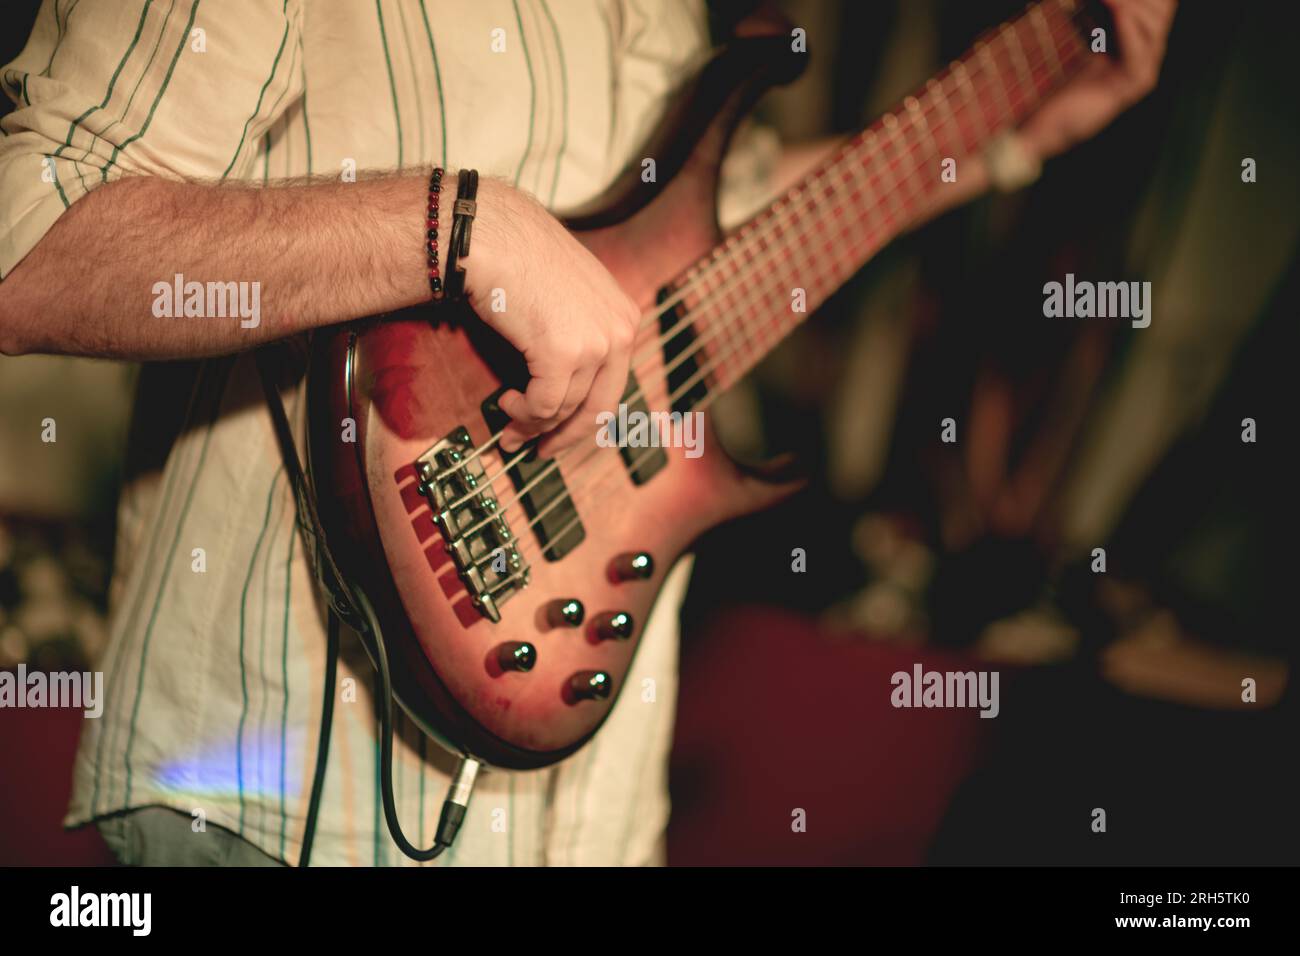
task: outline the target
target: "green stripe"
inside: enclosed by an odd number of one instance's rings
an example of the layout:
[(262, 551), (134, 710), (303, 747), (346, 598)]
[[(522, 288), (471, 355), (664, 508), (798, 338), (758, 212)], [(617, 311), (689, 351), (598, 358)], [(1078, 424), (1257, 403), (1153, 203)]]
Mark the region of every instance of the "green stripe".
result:
[[(166, 476), (159, 494), (159, 506), (156, 511), (152, 534), (144, 562), (140, 567), (152, 569), (155, 565), (155, 556), (164, 523), (164, 518), (182, 467), (178, 460), (176, 467), (166, 471)], [(187, 430), (195, 412), (207, 376), (208, 364), (204, 362), (198, 370), (179, 435)], [(91, 803), (91, 814), (96, 815), (98, 806), (105, 744), (109, 732), (101, 731), (96, 750), (94, 782)], [(118, 667), (129, 643), (130, 634), (126, 634), (120, 643), (115, 642), (110, 646), (114, 652), (111, 666), (106, 666), (106, 682), (111, 683), (118, 675)], [(147, 579), (143, 576), (135, 592), (136, 597), (127, 620), (135, 621), (142, 610)], [(110, 695), (110, 701), (114, 702), (122, 698)], [(106, 728), (113, 725), (106, 723)]]
[(419, 847), (425, 847), (425, 812), (427, 764), (426, 755), (426, 742), (427, 738), (423, 731), (420, 731), (418, 739), (418, 748), (420, 764), (419, 797)]
[(308, 85), (305, 70), (305, 54), (300, 64), (300, 80), (302, 88), (301, 110), (306, 146), (306, 163), (307, 175), (311, 176), (313, 172), (311, 134), (307, 109), (307, 95)]
[(398, 9), (407, 56), (416, 98), (416, 114), (419, 122), (418, 129), (418, 154), (420, 162), (425, 162), (425, 111), (421, 94), (421, 88), (422, 84), (416, 68), (415, 58), (411, 46), (411, 34), (405, 17), (405, 5), (399, 4)]
[(245, 122), (238, 145), (228, 165), (222, 174), (221, 179), (226, 178), (235, 164), (245, 144), (250, 125), (260, 113), (265, 94), (276, 73), (290, 29), (290, 24), (287, 15), (287, 0), (283, 0), (282, 15), (285, 19), (285, 26), (283, 35), (273, 62), (272, 70), (261, 88), (254, 111)]
[[(603, 22), (606, 28), (608, 65), (611, 77), (617, 75), (616, 60), (616, 41), (614, 30), (606, 4), (600, 4), (599, 6)], [(609, 111), (608, 122), (610, 131), (614, 130), (617, 113), (617, 97), (609, 96)]]
[(548, 204), (553, 207), (556, 193), (561, 165), (567, 146), (567, 131), (569, 119), (569, 97), (567, 83), (567, 68), (559, 32), (546, 0), (540, 0), (543, 9), (554, 37), (560, 63), (563, 101), (562, 120), (562, 132), (560, 148), (557, 155)]
[(374, 783), (372, 828), (373, 832), (373, 847), (372, 860), (373, 866), (378, 867), (383, 865), (381, 853), (381, 779), (382, 769), (380, 735), (382, 731), (382, 726), (379, 720), (378, 709), (383, 706), (380, 697), (380, 683), (377, 671), (374, 686), (374, 700), (376, 724), (374, 736)]
[(197, 8), (201, 0), (194, 0), (189, 17), (160, 89), (140, 130), (122, 143), (115, 147), (107, 163), (103, 168), (101, 181), (106, 182), (109, 168), (115, 164), (115, 160), (119, 153), (132, 143), (142, 138), (149, 128), (159, 105), (168, 88), (179, 58), (187, 43), (196, 15)]
[(288, 550), (285, 567), (284, 610), (282, 638), (281, 672), (282, 684), (284, 689), (280, 729), (280, 811), (281, 817), (280, 856), (284, 858), (286, 843), (287, 818), (286, 801), (287, 731), (290, 697), (289, 671), (288, 666), (292, 574), (294, 550), (296, 539), (295, 526), (291, 517), (291, 526)]
[[(395, 805), (403, 819), (409, 819), (406, 810), (404, 796), (406, 740), (406, 724), (404, 711), (399, 707), (395, 711), (396, 742), (402, 745), (401, 750), (395, 748), (394, 759), (394, 775)], [(405, 865), (405, 860), (399, 856), (398, 865)]]
[[(64, 149), (71, 146), (74, 133), (81, 123), (93, 112), (104, 109), (112, 97), (116, 82), (122, 70), (129, 59), (141, 36), (148, 12), (153, 0), (146, 0), (133, 38), (112, 76), (103, 99), (98, 106), (92, 106), (71, 122), (65, 143), (56, 150), (55, 155), (60, 157)], [(92, 133), (92, 144), (98, 137)], [(88, 148), (85, 155), (89, 155)], [(82, 159), (87, 158), (84, 154)]]
[(46, 67), (39, 75), (44, 76), (48, 76), (55, 56), (64, 36), (64, 23), (60, 21), (59, 8), (59, 4), (60, 0), (54, 0), (54, 16), (56, 24), (56, 41), (51, 50), (51, 55)]
[[(552, 73), (547, 43), (539, 36), (538, 47), (542, 64), (542, 71), (545, 78), (546, 89), (545, 98), (546, 118), (545, 133), (538, 152), (543, 158), (550, 146), (553, 121), (554, 117), (554, 98), (552, 92)], [(544, 174), (543, 163), (539, 162), (535, 172), (533, 192), (540, 198), (542, 191), (542, 178)], [(534, 20), (538, 19), (534, 13)]]
[(219, 390), (201, 449), (195, 473), (183, 504), (172, 540), (167, 560), (163, 565), (162, 575), (142, 642), (138, 677), (124, 757), (126, 772), (126, 781), (124, 805), (130, 804), (134, 768), (130, 762), (136, 736), (136, 729), (143, 692), (143, 686), (148, 652), (162, 601), (175, 559), (175, 552), (185, 525), (203, 469), (215, 426), (220, 410), (224, 387)]
[(259, 817), (258, 828), (264, 836), (267, 832), (265, 819), (266, 805), (264, 779), (264, 755), (267, 736), (267, 708), (270, 697), (269, 674), (266, 664), (267, 628), (272, 557), (283, 519), (275, 520), (273, 511), (271, 526), (271, 535), (267, 542), (266, 557), (263, 563), (263, 572), (258, 659), (258, 664), (261, 676), (261, 698), (256, 726), (257, 756), (257, 785)]
[(133, 103), (134, 98), (147, 76), (163, 40), (176, 0), (171, 0), (171, 4), (156, 39), (154, 47), (129, 96), (128, 101), (123, 109), (119, 118), (113, 120), (106, 126), (98, 132), (97, 136), (102, 138), (108, 131), (120, 123), (124, 124)]
[[(42, 71), (41, 75), (47, 77), (51, 75), (52, 66), (55, 58), (67, 33), (67, 24), (72, 12), (73, 12), (81, 0), (74, 0), (64, 15), (62, 25), (59, 29), (58, 39), (52, 51), (47, 67)], [(55, 9), (56, 25), (58, 21), (58, 0), (56, 0)]]
[(25, 72), (23, 74), (23, 81), (21, 87), (21, 94), (25, 105), (30, 106), (31, 102), (28, 95), (27, 88), (27, 82), (29, 73)]
[(397, 165), (399, 169), (403, 166), (403, 138), (401, 120), (393, 68), (388, 45), (380, 0), (376, 0), (375, 4), (380, 34), (388, 75), (395, 119), (397, 138)]
[(304, 91), (302, 99), (301, 110), (306, 143), (306, 163), (307, 175), (311, 176), (313, 171), (311, 135), (307, 111), (307, 101), (305, 71), (303, 75)]
[(282, 471), (282, 466), (275, 471), (268, 493), (263, 523), (258, 535), (242, 589), (239, 616), (239, 636), (238, 647), (242, 704), (237, 733), (237, 747), (236, 760), (238, 795), (240, 808), (239, 831), (243, 836), (245, 826), (246, 806), (243, 767), (243, 735), (249, 708), (248, 676), (245, 655), (247, 606), (249, 589), (269, 523), (275, 498), (275, 489)]
[(536, 105), (536, 91), (531, 59), (524, 34), (524, 30), (517, 0), (512, 0), (520, 35), (520, 39), (524, 54), (530, 82), (530, 113), (527, 142), (513, 183), (517, 187), (526, 161), (532, 148)]
[(441, 166), (446, 167), (448, 161), (447, 156), (447, 136), (445, 104), (439, 62), (425, 6), (425, 0), (420, 0), (421, 11), (435, 72), (435, 79), (437, 88), (442, 141), (442, 147)]
[(87, 185), (86, 187), (83, 165), (82, 161), (73, 160), (72, 163), (77, 173), (79, 183), (83, 196), (89, 192)]
[[(291, 86), (291, 80), (286, 80), (285, 84), (278, 97), (269, 110), (268, 116), (276, 116), (283, 101)], [(294, 48), (287, 73), (291, 76), (294, 71), (294, 67), (298, 62), (298, 57), (302, 50), (302, 46), (299, 42)], [(286, 152), (286, 163), (288, 150), (287, 122), (285, 128), (286, 134), (283, 138)], [(274, 127), (270, 127), (264, 139), (269, 142), (271, 132)]]

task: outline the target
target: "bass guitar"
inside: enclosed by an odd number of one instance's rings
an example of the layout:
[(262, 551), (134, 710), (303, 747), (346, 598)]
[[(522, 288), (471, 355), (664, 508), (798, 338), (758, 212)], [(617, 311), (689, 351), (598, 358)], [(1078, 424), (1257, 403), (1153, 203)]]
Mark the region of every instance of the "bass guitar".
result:
[[(395, 698), (418, 725), (454, 750), (497, 768), (524, 769), (546, 766), (572, 754), (597, 732), (623, 688), (646, 617), (668, 571), (698, 535), (718, 523), (774, 504), (800, 486), (778, 467), (745, 468), (722, 452), (703, 413), (702, 456), (683, 448), (621, 443), (584, 443), (544, 461), (527, 449), (505, 456), (495, 445), (506, 419), (494, 402), (508, 384), (519, 388), (527, 379), (517, 354), (470, 312), (451, 321), (426, 309), (365, 320), (316, 334), (308, 377), (309, 469), (326, 547), (351, 587), (364, 596), (389, 650)], [(626, 416), (702, 413), (913, 219), (943, 183), (944, 162), (975, 153), (1001, 131), (1015, 126), (1087, 61), (1094, 19), (1086, 5), (1074, 0), (1043, 0), (981, 38), (968, 53), (839, 148), (828, 160), (744, 225), (724, 237), (715, 218), (718, 168), (735, 124), (764, 90), (798, 75), (804, 58), (787, 35), (746, 37), (718, 51), (671, 109), (642, 155), (656, 158), (658, 183), (643, 182), (638, 165), (566, 224), (644, 310), (623, 402)], [(342, 422), (355, 423), (355, 441), (341, 441)]]

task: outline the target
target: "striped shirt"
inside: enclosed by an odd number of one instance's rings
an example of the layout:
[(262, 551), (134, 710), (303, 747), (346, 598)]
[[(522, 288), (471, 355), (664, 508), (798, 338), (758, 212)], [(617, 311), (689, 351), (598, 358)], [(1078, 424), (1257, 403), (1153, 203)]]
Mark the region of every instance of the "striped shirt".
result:
[[(426, 165), (472, 166), (530, 191), (559, 211), (598, 195), (631, 159), (676, 85), (696, 69), (708, 44), (703, 3), (691, 0), (44, 0), (27, 48), (1, 74), (16, 107), (0, 136), (0, 276), (7, 275), (69, 206), (103, 183), (128, 174), (258, 180)], [(297, 862), (315, 760), (324, 673), (324, 624), (294, 526), (294, 504), (250, 358), (144, 367), (119, 519), (103, 717), (88, 721), (77, 756), (69, 826), (128, 808), (162, 804), (235, 832), (276, 858)], [(651, 616), (628, 682), (639, 691), (622, 694), (603, 732), (573, 758), (546, 771), (484, 774), (455, 847), (431, 865), (638, 864), (658, 861), (667, 817), (666, 766), (676, 692), (677, 610), (689, 568), (681, 563)], [(386, 831), (378, 798), (379, 747), (371, 693), (372, 667), (346, 639), (314, 864), (407, 864)], [(399, 814), (411, 839), (429, 844), (453, 762), (403, 719), (393, 767)], [(301, 389), (285, 397), (301, 430)]]

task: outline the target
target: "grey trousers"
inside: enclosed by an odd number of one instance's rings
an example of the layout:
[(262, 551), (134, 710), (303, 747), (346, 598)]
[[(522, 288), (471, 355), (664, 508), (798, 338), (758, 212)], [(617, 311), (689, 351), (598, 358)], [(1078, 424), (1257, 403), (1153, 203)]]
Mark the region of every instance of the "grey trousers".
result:
[(123, 865), (176, 867), (183, 866), (283, 866), (283, 862), (268, 855), (236, 834), (219, 826), (207, 824), (203, 832), (194, 832), (191, 817), (173, 809), (154, 806), (124, 812), (96, 820), (96, 826), (112, 852)]

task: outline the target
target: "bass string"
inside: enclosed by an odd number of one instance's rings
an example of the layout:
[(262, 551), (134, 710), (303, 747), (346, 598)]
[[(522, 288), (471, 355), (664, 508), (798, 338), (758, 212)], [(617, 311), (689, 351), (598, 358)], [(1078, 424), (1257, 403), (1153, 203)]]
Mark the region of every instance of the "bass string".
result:
[[(706, 324), (707, 333), (697, 337), (691, 346), (665, 365), (661, 371), (665, 376), (713, 340), (735, 329), (733, 320), (754, 315), (754, 303), (763, 299), (773, 279), (780, 280), (780, 276), (770, 272), (762, 282), (748, 287), (748, 298), (735, 304), (736, 310), (729, 315), (718, 313), (715, 317), (723, 319), (721, 324), (712, 321)], [(837, 199), (846, 199), (853, 212), (862, 217), (849, 222), (834, 238), (853, 238), (850, 231), (864, 224), (872, 228), (850, 248), (863, 244), (870, 247), (876, 226), (888, 224), (890, 215), (871, 221), (870, 213), (861, 213), (856, 201), (863, 197), (861, 187), (866, 184), (835, 176), (829, 181)], [(498, 516), (506, 514), (518, 506), (522, 497), (558, 467), (570, 453), (566, 451), (557, 457), (541, 472), (517, 491), (497, 513), (468, 528), (463, 534), (472, 534)], [(716, 303), (721, 295), (749, 276), (742, 271), (699, 304), (675, 327), (664, 334), (658, 342), (662, 343), (673, 337), (684, 323), (706, 319), (708, 307)], [(737, 339), (729, 349), (712, 355), (714, 360), (703, 364), (679, 390), (669, 397), (670, 402), (692, 388), (707, 374), (723, 364), (723, 360), (736, 351), (742, 340)], [(837, 163), (831, 163), (792, 190), (796, 195), (802, 190), (816, 188)], [(968, 96), (965, 101), (949, 112), (950, 118), (938, 125), (961, 124), (956, 114), (964, 109), (978, 107), (978, 98)], [(878, 197), (867, 194), (867, 200), (877, 199), (875, 209), (884, 208), (881, 200), (903, 193), (903, 187), (917, 180), (912, 177), (903, 183), (897, 183), (887, 192)], [(571, 493), (558, 495), (523, 527), (530, 529)], [(572, 475), (582, 474), (585, 466), (601, 449), (588, 449), (588, 454), (571, 469)], [(515, 461), (522, 456), (518, 455), (487, 482), (490, 487), (511, 469)], [(1001, 112), (993, 124), (996, 128), (1009, 116), (1015, 116), (1015, 107), (1008, 101), (1009, 110)], [(1049, 61), (1044, 57), (1041, 62), (1030, 64), (1031, 74), (1047, 67)], [(908, 203), (927, 192), (923, 188), (905, 197)], [(627, 398), (635, 399), (645, 394), (645, 386), (641, 386)], [(756, 258), (740, 265), (752, 268), (762, 260)], [(794, 221), (797, 230), (803, 217), (797, 216), (784, 222)], [(634, 369), (640, 378), (653, 369)], [(802, 242), (807, 242), (808, 234), (799, 229), (798, 234)], [(458, 500), (457, 505), (473, 497), (472, 492)], [(907, 154), (912, 155), (919, 142), (908, 147)], [(854, 186), (845, 197), (842, 189), (850, 184)], [(788, 332), (778, 328), (777, 340)], [(823, 248), (831, 252), (835, 247), (829, 242)], [(815, 262), (804, 265), (817, 271)], [(492, 558), (489, 554), (479, 561), (485, 563)], [(868, 144), (873, 140), (868, 135), (862, 142)], [(775, 251), (770, 246), (765, 252)]]
[[(676, 307), (697, 286), (708, 281), (714, 273), (729, 265), (727, 260), (719, 258), (718, 253), (739, 236), (745, 235), (731, 252), (743, 253), (753, 244), (761, 241), (763, 234), (756, 227), (760, 225), (779, 226), (782, 220), (763, 221), (768, 215), (775, 215), (778, 209), (787, 204), (791, 195), (812, 187), (821, 177), (843, 161), (854, 158), (854, 153), (873, 140), (869, 130), (848, 139), (840, 151), (821, 168), (793, 187), (782, 197), (735, 233), (725, 242), (714, 250), (712, 256), (698, 262), (692, 269), (699, 270), (693, 279), (677, 289), (672, 295), (644, 314), (638, 327), (638, 334), (651, 327), (651, 323)], [(919, 104), (937, 89), (943, 101), (924, 106), (920, 111), (928, 135), (930, 127), (928, 116), (932, 108), (936, 112), (945, 107), (948, 117), (940, 121), (935, 128), (941, 128), (954, 123), (963, 146), (962, 125), (956, 114), (963, 109), (974, 107), (978, 116), (982, 113), (978, 96), (967, 96), (966, 101), (953, 109), (948, 103), (942, 87), (955, 70), (948, 68), (916, 99)], [(442, 476), (447, 478), (497, 444), (504, 431), (503, 427)], [(687, 314), (673, 327), (661, 333), (659, 338), (644, 344), (656, 350), (673, 337), (692, 319)], [(1052, 54), (1060, 68), (1062, 64), (1055, 42), (1057, 38), (1053, 25), (1049, 24), (1045, 29), (1053, 45)], [(1014, 55), (1009, 51), (1004, 52), (1010, 63), (997, 63), (998, 50), (989, 55), (990, 66), (1016, 66)], [(973, 70), (963, 64), (970, 77), (979, 77), (986, 64), (978, 63)], [(1051, 61), (1044, 55), (1042, 63), (1030, 67), (1031, 79), (1039, 66), (1047, 66)], [(906, 157), (912, 159), (915, 147), (924, 145), (918, 142), (907, 148)], [(904, 156), (896, 156), (891, 159), (886, 158), (886, 169)], [(489, 480), (489, 486), (504, 473), (504, 469)], [(517, 462), (526, 452), (522, 452), (511, 463)], [(1022, 91), (1014, 88), (1008, 92), (1012, 94)], [(888, 192), (879, 198), (889, 198)], [(868, 174), (867, 183), (873, 177)], [(799, 218), (796, 210), (794, 218)]]
[[(556, 497), (524, 526), (524, 530), (530, 529), (565, 499), (570, 499), (576, 495), (589, 495), (610, 476), (624, 472), (632, 472), (658, 449), (651, 448), (624, 468), (606, 468), (595, 474), (594, 480)], [(712, 355), (713, 361), (706, 363), (689, 379), (666, 397), (665, 404), (670, 406), (673, 401), (689, 392), (709, 372), (724, 364), (726, 357), (737, 350), (743, 339), (733, 338), (729, 347)], [(547, 540), (547, 548), (561, 540), (578, 527), (580, 518), (576, 516)], [(584, 467), (606, 449), (589, 449), (588, 453), (569, 473), (575, 477), (590, 469)], [(834, 248), (834, 240), (846, 238), (852, 239), (850, 232), (854, 222), (843, 228), (824, 244), (824, 249), (828, 251)], [(712, 391), (695, 410), (703, 411), (718, 397), (726, 391)], [(707, 340), (728, 330), (720, 328), (715, 335), (701, 337), (697, 342), (697, 347)], [(750, 296), (744, 307), (752, 310), (756, 298), (762, 300), (761, 296)], [(858, 243), (870, 244), (872, 238), (870, 234), (859, 238)], [(1048, 64), (1044, 62), (1031, 65), (1033, 72)], [(479, 561), (480, 565), (491, 560), (491, 554)], [(497, 587), (510, 583), (511, 578), (501, 582)], [(1000, 115), (998, 122), (1005, 120), (1006, 116)], [(1014, 106), (1008, 113), (1014, 116)], [(515, 549), (523, 553), (522, 545)], [(778, 338), (786, 333), (780, 331)], [(760, 288), (767, 285), (766, 280)], [(1062, 67), (1069, 65), (1061, 62)]]
[[(853, 158), (854, 151), (873, 144), (875, 131), (867, 131), (838, 157), (792, 188), (781, 201), (770, 207), (775, 211), (780, 205), (805, 191), (812, 191), (829, 182), (837, 199), (847, 198), (852, 211), (862, 217), (849, 225), (874, 227), (890, 224), (891, 213), (873, 221), (869, 212), (861, 212), (857, 199), (876, 200), (875, 210), (884, 209), (884, 199), (895, 198), (904, 191), (903, 187), (916, 180), (915, 175), (902, 182), (894, 182), (890, 189), (878, 196), (867, 194), (873, 172), (866, 180), (844, 179), (844, 170), (839, 169), (844, 160)], [(651, 344), (657, 348), (678, 335), (688, 323), (704, 321), (708, 309), (736, 286), (750, 277), (746, 271), (737, 271), (730, 280), (714, 290)], [(712, 339), (734, 329), (728, 328), (732, 323), (728, 319), (723, 326), (711, 325), (712, 333), (697, 337), (689, 348), (678, 354), (659, 371), (665, 376), (686, 361)], [(661, 315), (682, 301), (685, 294), (704, 283), (724, 267), (733, 264), (735, 260), (710, 263), (699, 275), (663, 304), (661, 311), (649, 313), (649, 317)], [(541, 472), (514, 493), (514, 497), (508, 500), (499, 513), (504, 515), (577, 449), (561, 453)], [(935, 129), (954, 125), (960, 134), (963, 125), (959, 115), (961, 111), (969, 109), (981, 112), (979, 98), (968, 94), (955, 108), (948, 107), (946, 118), (935, 124)], [(806, 240), (806, 234), (799, 229), (800, 223), (807, 221), (799, 210), (792, 215), (774, 218), (771, 223), (761, 223), (777, 229), (793, 223), (800, 240)], [(487, 478), (486, 487), (492, 487), (529, 453), (528, 448), (518, 452), (506, 462), (502, 468)], [(770, 245), (756, 257), (739, 262), (740, 269), (752, 270), (772, 256), (783, 255), (784, 249)], [(909, 144), (902, 135), (906, 150), (888, 161), (892, 163), (913, 158), (918, 148), (925, 148), (928, 144), (922, 140)], [(751, 239), (761, 242), (763, 235), (755, 231), (737, 246), (735, 252), (743, 254), (752, 243)], [(1044, 56), (1040, 62), (1028, 65), (1032, 77), (1041, 69), (1047, 68), (1050, 61)], [(994, 121), (993, 127), (999, 126), (1009, 115), (1014, 117), (1015, 109), (1008, 98), (1009, 109)], [(499, 438), (500, 431), (469, 457), (474, 457), (491, 447)], [(490, 516), (462, 533), (473, 533), (492, 521), (494, 516)], [(479, 492), (475, 490), (467, 493), (449, 507), (458, 507)], [(936, 90), (943, 96), (942, 80), (921, 95), (932, 95)], [(644, 387), (640, 386), (624, 400), (633, 400), (644, 395)], [(655, 370), (652, 366), (632, 370), (640, 378)], [(708, 365), (693, 377), (692, 385), (715, 366)], [(924, 188), (906, 197), (907, 203), (926, 193)], [(467, 464), (467, 459), (445, 473), (444, 478)], [(593, 456), (589, 455), (575, 465), (575, 472)], [(927, 125), (927, 135), (932, 143), (936, 142)], [(851, 186), (846, 198), (841, 189), (846, 186)], [(750, 311), (741, 311), (738, 315), (749, 316)], [(543, 514), (533, 518), (534, 523), (542, 518)], [(1022, 91), (1013, 88), (1012, 95)], [(930, 112), (928, 106), (922, 113)]]

